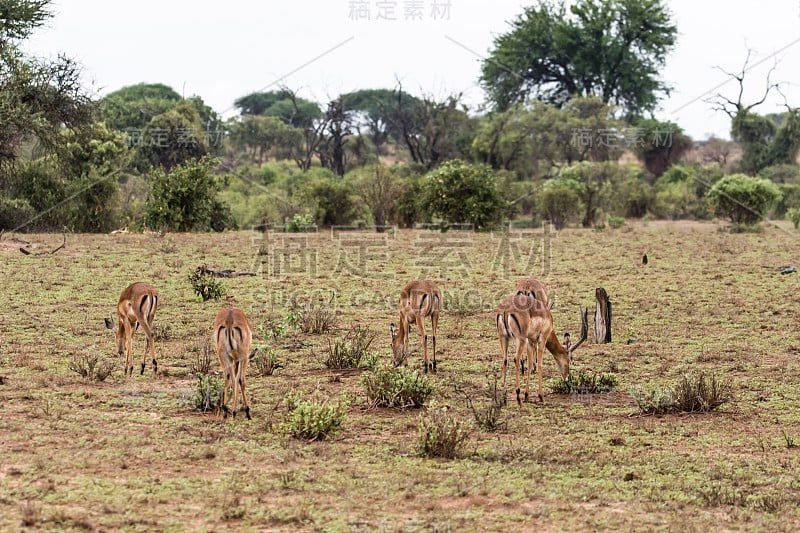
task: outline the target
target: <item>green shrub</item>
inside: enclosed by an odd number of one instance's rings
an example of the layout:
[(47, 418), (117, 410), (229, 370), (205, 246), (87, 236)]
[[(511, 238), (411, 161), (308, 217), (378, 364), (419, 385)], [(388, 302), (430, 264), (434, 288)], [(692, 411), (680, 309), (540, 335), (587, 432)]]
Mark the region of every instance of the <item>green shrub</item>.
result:
[(551, 388), (555, 393), (564, 394), (578, 393), (579, 394), (595, 394), (611, 392), (617, 387), (617, 378), (614, 374), (596, 373), (589, 373), (582, 370), (577, 372), (572, 372), (567, 379), (559, 378), (550, 384)]
[(466, 424), (442, 409), (431, 410), (427, 418), (420, 417), (418, 428), (417, 450), (423, 457), (431, 457), (454, 458), (460, 446), (469, 439), (470, 432)]
[(708, 193), (708, 199), (717, 216), (729, 218), (736, 225), (753, 225), (763, 220), (770, 206), (781, 197), (781, 193), (777, 186), (768, 180), (750, 177), (743, 174), (733, 174), (725, 177), (715, 184)]
[(433, 387), (428, 378), (405, 367), (382, 366), (365, 374), (362, 378), (362, 382), (369, 400), (373, 406), (396, 408), (421, 408), (433, 391)]
[(285, 428), (289, 434), (296, 438), (309, 441), (322, 440), (334, 435), (342, 426), (348, 405), (346, 401), (341, 401), (334, 403), (322, 402), (303, 399), (295, 395), (290, 395), (287, 399), (287, 404), (289, 408), (289, 413)]
[(800, 226), (800, 208), (791, 208), (786, 213), (787, 217), (793, 224), (795, 229), (798, 229)]
[(451, 223), (469, 223), (474, 225), (476, 229), (483, 230), (491, 229), (500, 223), (505, 213), (506, 205), (497, 187), (495, 177), (490, 168), (484, 165), (467, 163), (459, 160), (452, 160), (443, 163), (436, 169), (428, 173), (423, 179), (421, 204), (428, 217), (439, 218)]
[(218, 231), (226, 228), (233, 220), (229, 207), (221, 202), (216, 196), (222, 185), (212, 171), (219, 161), (211, 157), (204, 157), (198, 160), (191, 160), (167, 172), (161, 168), (154, 170), (149, 176), (150, 189), (146, 207), (146, 225), (153, 229), (161, 229), (175, 231), (199, 231), (211, 229)]
[(323, 362), (326, 367), (336, 369), (358, 368), (365, 362), (368, 357), (368, 350), (377, 335), (364, 326), (354, 324), (346, 334), (343, 339), (336, 339), (332, 345), (329, 338), (327, 353)]
[(194, 408), (203, 412), (207, 412), (217, 408), (220, 404), (222, 399), (224, 383), (218, 378), (211, 375), (206, 375), (198, 374), (193, 403)]
[(285, 221), (285, 231), (295, 233), (312, 231), (316, 230), (316, 226), (314, 222), (312, 214), (295, 214), (291, 219), (287, 218)]
[(17, 198), (9, 198), (5, 196), (0, 196), (0, 230), (13, 230), (29, 222), (35, 216), (36, 212), (34, 209), (26, 200)]
[(203, 267), (198, 267), (188, 278), (194, 292), (201, 297), (203, 301), (214, 300), (218, 300), (224, 296), (226, 292), (225, 286), (221, 281), (217, 279)]
[(582, 210), (580, 198), (578, 194), (571, 188), (565, 185), (554, 184), (549, 186), (544, 187), (538, 196), (538, 208), (543, 218), (549, 220), (557, 230), (563, 229), (567, 223), (577, 218)]
[(625, 225), (625, 220), (623, 217), (609, 216), (608, 219), (608, 224), (611, 229), (618, 229)]

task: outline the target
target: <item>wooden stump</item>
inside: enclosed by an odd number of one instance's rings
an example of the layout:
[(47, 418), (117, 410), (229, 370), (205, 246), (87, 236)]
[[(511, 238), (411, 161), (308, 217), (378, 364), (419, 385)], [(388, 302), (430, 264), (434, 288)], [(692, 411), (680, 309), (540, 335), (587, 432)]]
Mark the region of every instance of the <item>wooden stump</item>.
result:
[(605, 289), (601, 288), (596, 288), (596, 305), (594, 331), (594, 342), (599, 344), (612, 342), (611, 325), (612, 313), (611, 302)]

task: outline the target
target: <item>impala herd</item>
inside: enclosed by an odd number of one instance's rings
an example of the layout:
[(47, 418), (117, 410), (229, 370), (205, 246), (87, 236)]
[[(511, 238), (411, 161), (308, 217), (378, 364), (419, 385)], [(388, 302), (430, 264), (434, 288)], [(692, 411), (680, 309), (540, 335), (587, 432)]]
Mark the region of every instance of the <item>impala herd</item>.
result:
[[(562, 378), (568, 378), (572, 354), (587, 338), (587, 310), (581, 312), (581, 337), (575, 344), (571, 344), (569, 333), (565, 333), (563, 345), (559, 340), (554, 328), (550, 299), (546, 287), (538, 280), (529, 277), (518, 282), (514, 293), (504, 299), (498, 306), (495, 317), (502, 361), (504, 399), (507, 395), (508, 344), (510, 339), (515, 339), (516, 399), (521, 406), (520, 370), (525, 381), (524, 400), (529, 400), (530, 376), (532, 369), (536, 368), (538, 380), (538, 399), (542, 403), (542, 363), (545, 348), (553, 354)], [(244, 414), (250, 419), (250, 409), (246, 391), (246, 369), (255, 352), (251, 351), (252, 339), (252, 327), (243, 311), (232, 306), (220, 310), (213, 321), (212, 338), (223, 374), (224, 387), (219, 406), (225, 418), (229, 413), (235, 417), (240, 395)], [(409, 337), (412, 325), (416, 325), (423, 344), (424, 371), (437, 372), (436, 337), (443, 294), (435, 282), (428, 280), (414, 280), (402, 288), (398, 305), (399, 327), (390, 323), (391, 343), (394, 365), (401, 365), (408, 355)], [(138, 281), (122, 291), (117, 304), (117, 320), (105, 318), (106, 327), (115, 332), (118, 356), (126, 355), (125, 375), (133, 376), (133, 333), (141, 327), (146, 337), (146, 347), (141, 365), (141, 375), (145, 371), (147, 356), (151, 357), (154, 376), (158, 373), (153, 334), (153, 323), (158, 305), (158, 293), (154, 286)], [(432, 358), (428, 357), (428, 336), (425, 326), (425, 318), (431, 319)], [(232, 395), (232, 409), (226, 404)], [(527, 378), (525, 361), (527, 355)]]

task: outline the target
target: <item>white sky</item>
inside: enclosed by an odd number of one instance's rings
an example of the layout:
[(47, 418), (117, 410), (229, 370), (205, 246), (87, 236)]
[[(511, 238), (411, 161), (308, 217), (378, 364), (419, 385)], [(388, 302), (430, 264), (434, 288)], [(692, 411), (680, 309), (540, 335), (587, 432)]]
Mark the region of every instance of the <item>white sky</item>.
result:
[[(446, 4), (448, 0), (366, 0), (371, 20), (351, 20), (352, 0), (230, 0), (224, 1), (188, 0), (54, 0), (55, 17), (24, 46), (27, 51), (47, 58), (61, 51), (83, 63), (87, 87), (101, 95), (138, 82), (165, 83), (188, 96), (197, 94), (224, 116), (231, 116), (234, 99), (254, 91), (274, 89), (281, 81), (307, 98), (324, 101), (341, 93), (363, 88), (393, 88), (398, 77), (409, 92), (438, 95), (464, 91), (466, 101), (475, 106), (484, 100), (478, 82), (480, 58), (489, 52), (494, 36), (508, 31), (507, 23), (533, 2), (508, 1), (450, 0), (449, 13), (434, 19), (431, 12), (435, 3)], [(766, 73), (773, 65), (773, 53), (779, 61), (772, 81), (782, 81), (791, 105), (800, 105), (800, 0), (773, 0), (759, 3), (742, 0), (674, 0), (668, 2), (679, 31), (678, 44), (667, 62), (662, 78), (674, 88), (671, 96), (663, 101), (657, 118), (675, 121), (694, 138), (729, 137), (729, 118), (698, 98), (727, 79), (714, 65), (733, 71), (740, 70), (748, 47), (756, 52), (750, 64), (767, 59), (748, 73), (744, 102), (759, 99), (764, 90)], [(782, 111), (783, 98), (776, 94), (757, 110), (762, 113)], [(380, 4), (394, 6), (394, 20), (376, 20)], [(421, 6), (421, 20), (406, 20), (405, 8), (415, 3)], [(735, 100), (738, 88), (734, 81), (717, 89)]]

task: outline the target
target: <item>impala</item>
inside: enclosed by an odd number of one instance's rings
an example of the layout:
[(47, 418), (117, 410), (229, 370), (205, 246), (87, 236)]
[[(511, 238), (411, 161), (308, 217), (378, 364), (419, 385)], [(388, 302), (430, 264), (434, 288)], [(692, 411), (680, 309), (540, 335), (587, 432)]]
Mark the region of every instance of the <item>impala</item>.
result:
[(527, 278), (519, 281), (516, 285), (515, 292), (518, 294), (524, 294), (535, 298), (541, 301), (547, 309), (552, 309), (552, 302), (550, 302), (549, 296), (545, 285), (540, 281), (534, 278)]
[[(402, 289), (398, 307), (400, 318), (399, 328), (392, 323), (390, 327), (395, 366), (401, 364), (407, 355), (411, 324), (415, 324), (423, 340), (425, 371), (436, 371), (436, 337), (442, 294), (439, 288), (432, 280), (416, 280), (405, 285)], [(432, 332), (433, 355), (432, 362), (429, 363), (427, 344), (428, 338), (425, 329), (424, 321), (425, 317), (430, 317)]]
[[(246, 369), (251, 356), (250, 350), (252, 342), (252, 328), (244, 312), (236, 308), (224, 308), (217, 313), (213, 323), (212, 333), (217, 355), (221, 365), (224, 378), (224, 388), (221, 406), (226, 418), (230, 411), (236, 417), (239, 392), (241, 392), (243, 407), (247, 419), (251, 419), (249, 404), (246, 394)], [(229, 411), (227, 404), (229, 388), (233, 396), (233, 409)]]
[(569, 335), (565, 334), (563, 346), (559, 341), (555, 333), (552, 315), (540, 299), (520, 293), (507, 297), (500, 303), (496, 316), (496, 323), (503, 362), (503, 390), (505, 396), (508, 360), (508, 343), (511, 336), (516, 339), (517, 345), (515, 357), (517, 402), (521, 405), (520, 392), (520, 365), (527, 346), (528, 360), (528, 369), (524, 397), (526, 402), (529, 396), (530, 374), (533, 368), (537, 369), (539, 402), (543, 402), (542, 389), (542, 363), (545, 346), (553, 354), (563, 379), (568, 379), (571, 353), (587, 339), (587, 316), (588, 310), (581, 313), (581, 338), (572, 346)]
[(145, 367), (148, 354), (152, 357), (154, 376), (158, 371), (154, 343), (153, 322), (158, 305), (158, 292), (153, 286), (142, 282), (132, 284), (122, 291), (118, 301), (117, 310), (117, 324), (113, 318), (105, 318), (105, 324), (107, 328), (115, 332), (118, 356), (122, 356), (124, 352), (126, 356), (125, 374), (131, 376), (133, 371), (133, 333), (141, 326), (146, 337), (146, 346), (141, 365), (141, 374), (144, 374)]

